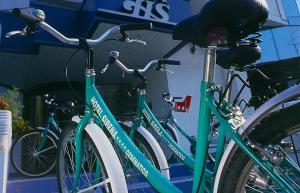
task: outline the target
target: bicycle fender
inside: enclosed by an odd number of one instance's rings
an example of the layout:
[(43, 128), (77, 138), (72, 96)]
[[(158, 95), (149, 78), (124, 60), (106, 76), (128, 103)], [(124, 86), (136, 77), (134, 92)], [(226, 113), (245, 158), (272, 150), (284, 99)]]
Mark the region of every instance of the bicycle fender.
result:
[[(242, 138), (246, 137), (248, 135), (253, 131), (255, 126), (274, 110), (279, 110), (283, 108), (288, 108), (297, 104), (299, 104), (299, 100), (295, 102), (288, 102), (289, 100), (298, 96), (300, 96), (300, 85), (296, 85), (287, 89), (270, 99), (254, 112), (246, 122), (243, 127), (238, 130)], [(219, 184), (221, 180), (221, 178), (229, 163), (231, 158), (234, 154), (238, 148), (238, 145), (232, 140), (230, 140), (229, 144), (225, 150), (219, 165), (216, 175), (214, 183), (214, 188), (213, 193), (218, 193)], [(287, 107), (279, 106), (277, 106), (281, 104), (287, 104)]]
[[(160, 165), (160, 168), (162, 168), (162, 172), (164, 176), (168, 179), (170, 179), (169, 167), (165, 156), (160, 146), (156, 140), (151, 134), (149, 131), (148, 131), (143, 127), (138, 127), (137, 130), (147, 141), (150, 145), (154, 152), (157, 158)], [(79, 123), (81, 119), (79, 116), (73, 116), (72, 119), (73, 122)], [(94, 125), (95, 125), (98, 127), (95, 123)]]
[(93, 141), (101, 156), (104, 165), (107, 170), (108, 175), (113, 177), (112, 178), (115, 180), (117, 180), (118, 184), (117, 186), (112, 186), (112, 191), (115, 192), (119, 193), (123, 192), (127, 192), (127, 187), (125, 178), (123, 170), (121, 164), (116, 160), (120, 160), (119, 159), (114, 150), (108, 138), (100, 127), (94, 123), (89, 123), (85, 128), (85, 130)]
[(151, 147), (154, 152), (156, 157), (157, 157), (161, 170), (161, 172), (169, 181), (170, 179), (169, 167), (167, 161), (167, 160), (159, 144), (153, 136), (148, 130), (141, 126), (137, 128), (137, 130), (147, 141)]
[(173, 133), (173, 136), (175, 136), (175, 139), (174, 139), (176, 142), (177, 144), (179, 142), (179, 138), (175, 128), (169, 123), (167, 123), (167, 128), (168, 126), (169, 131)]
[[(59, 138), (54, 132), (49, 129), (47, 132), (51, 134), (55, 139), (56, 140), (57, 140), (58, 142)], [(46, 129), (43, 127), (38, 127), (35, 129), (44, 131)]]

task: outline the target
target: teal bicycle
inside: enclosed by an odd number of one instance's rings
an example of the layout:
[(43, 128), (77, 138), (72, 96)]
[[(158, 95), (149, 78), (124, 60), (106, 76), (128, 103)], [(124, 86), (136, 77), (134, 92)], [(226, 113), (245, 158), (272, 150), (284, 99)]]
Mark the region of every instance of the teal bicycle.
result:
[[(194, 175), (193, 192), (201, 193), (206, 192), (254, 192), (284, 192), (300, 193), (299, 182), (299, 168), (290, 157), (283, 141), (288, 135), (299, 131), (299, 103), (293, 105), (289, 108), (272, 112), (278, 105), (300, 96), (300, 85), (293, 86), (277, 95), (263, 105), (244, 123), (243, 115), (236, 106), (232, 106), (225, 100), (218, 101), (214, 97), (214, 93), (220, 91), (220, 87), (213, 83), (214, 69), (216, 62), (217, 45), (229, 45), (244, 46), (239, 44), (240, 40), (252, 33), (258, 31), (267, 18), (268, 10), (265, 1), (245, 0), (211, 0), (204, 7), (199, 14), (181, 22), (175, 30), (173, 38), (194, 43), (202, 47), (206, 47), (204, 73), (201, 85), (201, 96), (198, 133), (194, 166)], [(109, 110), (95, 86), (95, 71), (93, 65), (93, 52), (90, 46), (96, 45), (104, 40), (113, 32), (118, 31), (128, 39), (128, 30), (149, 29), (149, 25), (125, 25), (114, 27), (95, 40), (90, 40), (67, 38), (36, 16), (14, 9), (13, 14), (23, 18), (32, 26), (38, 25), (66, 44), (83, 47), (86, 53), (87, 64), (86, 73), (86, 107), (85, 114), (78, 125), (76, 131), (64, 136), (61, 140), (58, 157), (59, 171), (59, 184), (60, 192), (128, 192), (123, 170), (116, 154), (107, 136), (110, 135), (131, 162), (158, 192), (182, 192), (158, 171), (143, 155), (123, 130)], [(209, 131), (211, 112), (218, 120), (221, 128), (218, 143), (217, 154), (213, 170), (206, 168), (207, 150), (209, 139)], [(142, 74), (155, 64), (148, 65), (141, 69), (129, 69), (115, 57), (113, 62), (121, 67), (125, 72)], [(150, 120), (153, 116), (145, 111), (145, 115), (155, 127), (159, 128), (159, 124), (155, 119)], [(232, 139), (224, 153), (224, 143), (226, 134)], [(276, 124), (271, 127), (260, 127), (267, 125), (276, 119)], [(256, 181), (264, 182), (261, 187), (252, 183)], [(267, 119), (271, 112), (276, 114), (272, 116), (273, 120)], [(295, 116), (285, 117), (286, 113), (291, 113)]]
[(11, 147), (10, 156), (12, 164), (16, 170), (23, 175), (29, 177), (40, 177), (45, 175), (52, 171), (56, 163), (56, 152), (57, 154), (59, 135), (61, 134), (62, 130), (56, 116), (57, 111), (60, 110), (67, 113), (74, 114), (74, 115), (78, 113), (75, 107), (75, 103), (71, 101), (59, 102), (52, 97), (47, 94), (43, 95), (45, 103), (48, 107), (49, 115), (45, 127), (38, 127), (33, 131), (28, 132), (17, 137)]

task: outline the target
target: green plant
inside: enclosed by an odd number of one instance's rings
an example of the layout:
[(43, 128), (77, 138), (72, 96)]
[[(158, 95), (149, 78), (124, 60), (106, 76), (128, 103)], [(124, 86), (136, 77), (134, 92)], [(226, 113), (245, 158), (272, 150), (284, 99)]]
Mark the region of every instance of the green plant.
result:
[[(13, 126), (13, 135), (16, 136), (26, 133), (26, 132), (34, 130), (29, 124), (29, 122), (25, 120), (21, 117), (19, 117), (14, 121)], [(15, 123), (15, 127), (14, 125)]]
[(21, 115), (22, 115), (22, 112), (23, 106), (20, 99), (21, 99), (21, 97), (19, 89), (15, 87), (12, 88), (14, 89), (9, 90), (3, 94), (0, 98), (0, 109), (4, 110), (8, 110), (11, 111), (12, 115), (12, 128), (13, 136), (16, 136), (28, 131), (33, 130), (33, 128), (29, 126), (28, 122), (23, 119)]

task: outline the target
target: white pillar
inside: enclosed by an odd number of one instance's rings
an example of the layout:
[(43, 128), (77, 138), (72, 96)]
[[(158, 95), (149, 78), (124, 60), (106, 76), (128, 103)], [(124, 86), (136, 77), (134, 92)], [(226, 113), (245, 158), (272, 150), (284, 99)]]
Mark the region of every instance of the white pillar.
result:
[(6, 193), (6, 186), (8, 171), (9, 151), (11, 143), (12, 131), (12, 120), (11, 113), (10, 111), (0, 110), (0, 193)]

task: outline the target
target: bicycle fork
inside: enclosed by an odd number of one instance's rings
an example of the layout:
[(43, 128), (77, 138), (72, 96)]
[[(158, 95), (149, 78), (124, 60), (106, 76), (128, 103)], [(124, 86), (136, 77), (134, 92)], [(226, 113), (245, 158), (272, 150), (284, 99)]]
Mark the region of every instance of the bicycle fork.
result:
[(79, 183), (81, 168), (82, 164), (83, 152), (83, 133), (84, 129), (87, 125), (90, 119), (90, 117), (88, 116), (84, 116), (80, 121), (76, 129), (76, 135), (75, 142), (76, 144), (75, 148), (76, 152), (75, 157), (75, 171), (74, 182), (72, 190), (73, 193), (76, 193), (76, 187), (78, 187)]

